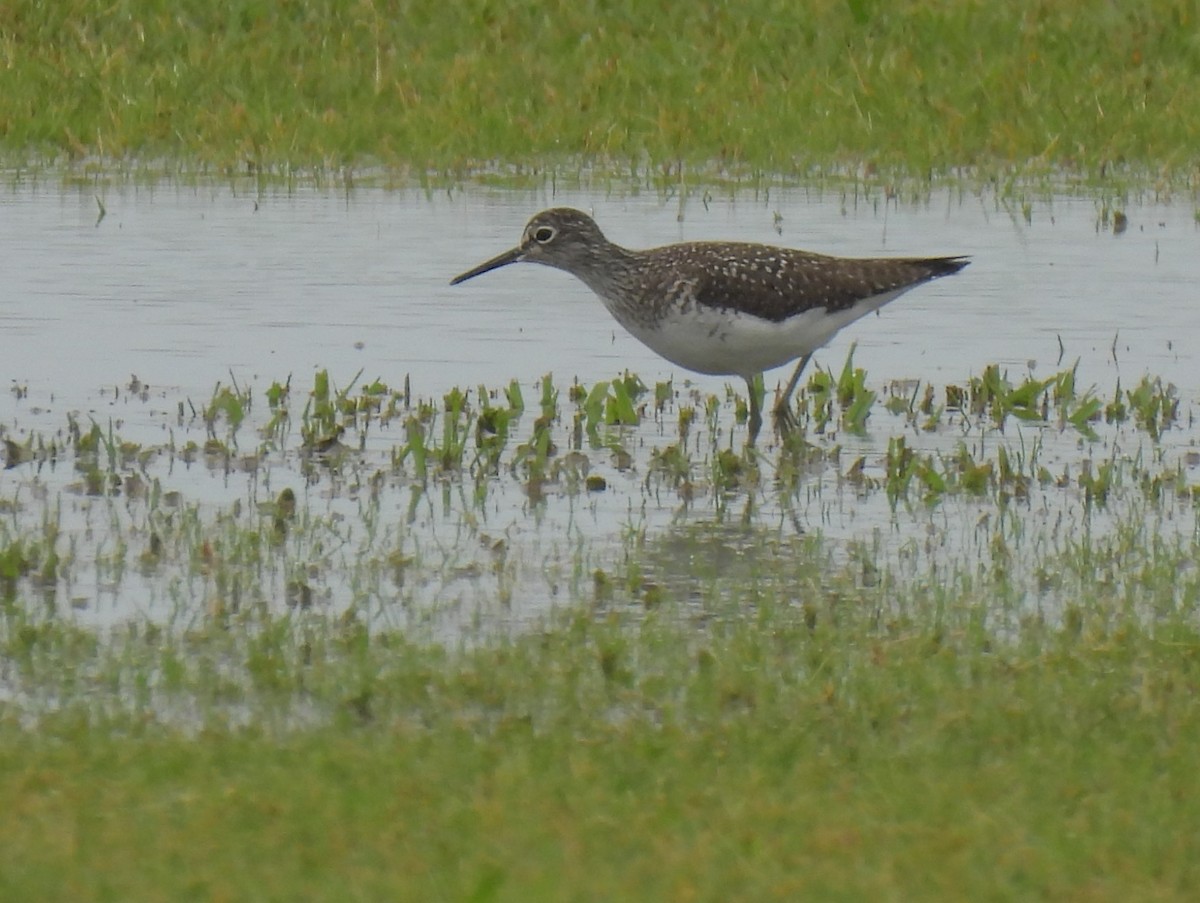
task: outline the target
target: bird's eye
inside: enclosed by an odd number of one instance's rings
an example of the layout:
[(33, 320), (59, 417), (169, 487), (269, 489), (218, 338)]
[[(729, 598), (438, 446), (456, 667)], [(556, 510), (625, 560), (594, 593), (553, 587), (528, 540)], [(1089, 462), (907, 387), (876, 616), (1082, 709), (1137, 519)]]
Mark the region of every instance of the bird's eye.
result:
[(556, 231), (552, 228), (548, 226), (541, 226), (536, 229), (533, 236), (536, 241), (541, 244), (547, 244), (554, 238)]

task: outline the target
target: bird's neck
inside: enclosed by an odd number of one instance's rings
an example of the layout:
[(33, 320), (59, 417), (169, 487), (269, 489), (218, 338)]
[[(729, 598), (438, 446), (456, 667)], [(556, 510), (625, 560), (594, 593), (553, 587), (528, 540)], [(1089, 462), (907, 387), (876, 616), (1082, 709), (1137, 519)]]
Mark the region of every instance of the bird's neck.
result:
[(609, 242), (598, 253), (590, 265), (578, 269), (573, 273), (595, 293), (605, 300), (620, 296), (627, 290), (628, 277), (638, 270), (640, 253)]

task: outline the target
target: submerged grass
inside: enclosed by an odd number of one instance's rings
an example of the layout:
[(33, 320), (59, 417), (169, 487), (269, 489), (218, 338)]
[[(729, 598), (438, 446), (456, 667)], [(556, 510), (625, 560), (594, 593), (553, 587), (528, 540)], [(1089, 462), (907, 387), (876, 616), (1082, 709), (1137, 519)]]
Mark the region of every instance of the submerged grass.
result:
[(1190, 0), (1157, 0), (1132, 6), (1056, 0), (1031, 5), (945, 0), (896, 3), (828, 0), (800, 5), (774, 0), (736, 4), (615, 3), (601, 13), (588, 4), (515, 0), (485, 5), (387, 1), (290, 3), (139, 0), (117, 3), (16, 1), (0, 10), (0, 53), (7, 79), (0, 101), (0, 146), (9, 159), (187, 160), (220, 167), (340, 170), (377, 164), (419, 174), (475, 169), (503, 161), (599, 160), (616, 169), (675, 171), (678, 164), (806, 173), (832, 166), (864, 164), (919, 175), (967, 165), (989, 170), (1075, 168), (1097, 174), (1124, 163), (1152, 173), (1188, 172), (1195, 166), (1200, 98), (1197, 8)]

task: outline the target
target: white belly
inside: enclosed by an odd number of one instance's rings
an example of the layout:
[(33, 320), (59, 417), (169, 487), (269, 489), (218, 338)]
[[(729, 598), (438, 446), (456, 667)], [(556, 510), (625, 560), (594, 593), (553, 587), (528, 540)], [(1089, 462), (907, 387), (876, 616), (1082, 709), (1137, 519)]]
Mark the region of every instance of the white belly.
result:
[(633, 336), (670, 362), (697, 373), (749, 377), (783, 365), (823, 346), (843, 327), (885, 304), (901, 291), (865, 300), (847, 310), (830, 312), (823, 308), (816, 308), (777, 323), (723, 309), (695, 306), (655, 327), (637, 323), (621, 323)]

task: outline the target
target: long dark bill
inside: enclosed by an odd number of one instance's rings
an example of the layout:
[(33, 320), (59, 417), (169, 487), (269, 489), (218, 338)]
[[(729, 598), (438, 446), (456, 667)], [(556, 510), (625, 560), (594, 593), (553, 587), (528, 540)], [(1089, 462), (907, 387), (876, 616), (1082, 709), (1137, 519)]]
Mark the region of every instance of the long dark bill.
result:
[(519, 246), (499, 255), (452, 279), (449, 285), (455, 285), (490, 271), (522, 260), (524, 256), (524, 252)]

